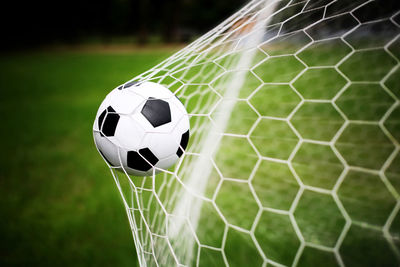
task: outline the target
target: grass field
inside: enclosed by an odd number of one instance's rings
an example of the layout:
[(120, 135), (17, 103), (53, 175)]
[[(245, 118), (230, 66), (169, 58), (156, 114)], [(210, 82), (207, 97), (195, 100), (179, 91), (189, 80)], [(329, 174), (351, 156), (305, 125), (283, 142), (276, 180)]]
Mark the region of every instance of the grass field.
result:
[(109, 90), (151, 67), (171, 53), (171, 49), (156, 50), (135, 52), (70, 52), (66, 51), (14, 53), (0, 56), (0, 109), (2, 115), (0, 169), (0, 200), (1, 218), (0, 227), (0, 265), (29, 266), (136, 266), (136, 255), (125, 211), (109, 171), (96, 150), (92, 138), (92, 125), (98, 106)]
[[(303, 70), (304, 66), (292, 56), (279, 56), (279, 51), (266, 51), (276, 56), (255, 67), (254, 73), (265, 81), (264, 86), (249, 76), (234, 108), (220, 147), (214, 158), (215, 164), (206, 192), (197, 234), (200, 245), (200, 266), (222, 266), (224, 254), (230, 266), (258, 266), (263, 263), (261, 251), (273, 262), (289, 265), (297, 258), (299, 266), (338, 266), (333, 252), (335, 245), (340, 244), (339, 252), (345, 264), (350, 266), (383, 265), (396, 265), (396, 256), (382, 229), (396, 205), (399, 191), (399, 154), (392, 154), (400, 138), (398, 107), (392, 108), (400, 96), (397, 70), (385, 81), (386, 91), (377, 84), (397, 63), (379, 49), (363, 55), (356, 54), (338, 68), (353, 81), (374, 81), (350, 84), (333, 68), (308, 69), (293, 85), (297, 93), (287, 83)], [(1, 247), (1, 265), (68, 265), (131, 266), (136, 264), (133, 244), (124, 209), (110, 174), (94, 147), (91, 131), (92, 123), (99, 104), (110, 89), (149, 68), (170, 53), (164, 49), (137, 53), (39, 52), (0, 56), (1, 112), (2, 116), (0, 182), (1, 207), (4, 220), (0, 221)], [(207, 113), (217, 99), (209, 89), (197, 91), (198, 86), (188, 86), (180, 95), (190, 113)], [(336, 64), (349, 51), (335, 44), (336, 53), (331, 53), (332, 48), (312, 47), (298, 56), (310, 66), (328, 66)], [(178, 181), (160, 175), (156, 177), (156, 187), (170, 213), (176, 200), (169, 198), (182, 188)], [(204, 118), (194, 116), (191, 120), (192, 134), (188, 152), (199, 152), (197, 144)], [(398, 247), (399, 216), (395, 214), (389, 232)], [(394, 142), (376, 123), (390, 110), (384, 124)], [(165, 234), (161, 222), (152, 229), (154, 233)], [(342, 96), (334, 101), (341, 113), (329, 102), (340, 91)], [(371, 61), (377, 62), (374, 68), (357, 68)], [(378, 172), (391, 155), (390, 164), (383, 169), (384, 176)], [(184, 166), (197, 156), (189, 154), (184, 160)], [(341, 128), (341, 133), (333, 147), (329, 145)], [(151, 209), (146, 215), (150, 221), (155, 220)], [(143, 201), (152, 198), (143, 190)], [(213, 85), (216, 91), (222, 90), (217, 83)], [(307, 100), (323, 100), (302, 102), (300, 95)], [(289, 169), (288, 158), (294, 170)], [(299, 240), (299, 232), (305, 240)], [(164, 182), (168, 187), (159, 187)], [(289, 117), (291, 126), (286, 121)]]

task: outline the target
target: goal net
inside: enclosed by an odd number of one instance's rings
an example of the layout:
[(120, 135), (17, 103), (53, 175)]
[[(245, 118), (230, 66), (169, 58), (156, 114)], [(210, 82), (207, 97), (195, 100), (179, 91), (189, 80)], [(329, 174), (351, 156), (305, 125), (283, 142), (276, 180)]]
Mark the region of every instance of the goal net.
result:
[(149, 177), (134, 177), (111, 168), (127, 212), (140, 265), (145, 266), (320, 266), (385, 266), (398, 265), (400, 257), (400, 101), (400, 9), (397, 1), (295, 0), (254, 0), (203, 36), (150, 70), (131, 80), (162, 83), (178, 96), (188, 110), (191, 124), (189, 146), (174, 168)]

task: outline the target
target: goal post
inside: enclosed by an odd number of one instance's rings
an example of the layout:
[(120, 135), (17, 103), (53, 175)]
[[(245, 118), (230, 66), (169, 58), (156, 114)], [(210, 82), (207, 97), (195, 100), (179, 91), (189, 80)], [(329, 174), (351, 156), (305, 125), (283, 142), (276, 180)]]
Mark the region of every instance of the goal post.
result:
[(400, 261), (400, 125), (400, 7), (394, 3), (389, 7), (380, 1), (308, 0), (253, 0), (212, 30), (156, 66), (131, 80), (156, 82), (165, 85), (183, 102), (190, 116), (190, 140), (186, 150), (174, 168), (146, 177), (134, 177), (123, 171), (111, 170), (128, 215), (140, 266), (309, 266), (398, 265)]

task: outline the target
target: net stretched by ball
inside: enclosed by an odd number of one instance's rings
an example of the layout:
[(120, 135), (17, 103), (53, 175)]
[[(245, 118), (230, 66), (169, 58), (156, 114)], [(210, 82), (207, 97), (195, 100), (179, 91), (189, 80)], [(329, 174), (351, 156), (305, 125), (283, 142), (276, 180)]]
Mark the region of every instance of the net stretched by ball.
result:
[(130, 81), (142, 83), (151, 82), (163, 85), (179, 98), (187, 111), (190, 124), (190, 138), (187, 147), (180, 147), (183, 153), (173, 167), (164, 170), (150, 163), (151, 174), (147, 176), (132, 176), (122, 165), (110, 168), (127, 211), (140, 266), (325, 266), (395, 266), (399, 265), (400, 201), (400, 9), (396, 1), (290, 0), (253, 0), (213, 29), (161, 63)]

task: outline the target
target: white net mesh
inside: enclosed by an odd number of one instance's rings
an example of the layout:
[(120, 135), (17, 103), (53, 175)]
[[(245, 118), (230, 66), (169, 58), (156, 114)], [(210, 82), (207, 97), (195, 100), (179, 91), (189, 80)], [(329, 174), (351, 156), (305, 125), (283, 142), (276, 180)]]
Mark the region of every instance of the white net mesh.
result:
[(400, 14), (398, 5), (388, 7), (385, 1), (338, 1), (334, 0), (290, 1), (254, 0), (214, 29), (163, 62), (132, 80), (148, 80), (164, 84), (180, 98), (190, 114), (191, 136), (187, 150), (174, 168), (151, 177), (130, 177), (125, 173), (111, 169), (124, 201), (141, 266), (252, 266), (279, 265), (312, 266), (399, 265), (400, 194)]

